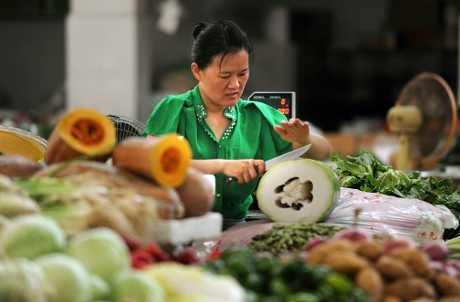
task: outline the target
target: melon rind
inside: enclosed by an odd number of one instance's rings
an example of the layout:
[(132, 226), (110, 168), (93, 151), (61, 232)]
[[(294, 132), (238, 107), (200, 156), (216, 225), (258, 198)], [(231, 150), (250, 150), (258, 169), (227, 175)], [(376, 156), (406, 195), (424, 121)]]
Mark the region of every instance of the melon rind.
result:
[[(340, 190), (340, 186), (338, 181), (332, 170), (325, 164), (319, 161), (308, 159), (297, 159), (299, 160), (286, 161), (275, 165), (264, 174), (259, 183), (256, 193), (259, 208), (267, 217), (276, 222), (303, 222), (314, 223), (325, 219), (330, 213), (335, 206), (339, 196)], [(274, 191), (275, 187), (274, 184), (281, 184), (288, 179), (294, 177), (299, 177), (303, 180), (310, 179), (313, 183), (313, 193), (314, 199), (312, 203), (305, 206), (305, 211), (295, 211), (291, 208), (285, 209), (276, 206), (275, 202), (277, 194)], [(316, 213), (315, 211), (314, 204), (320, 207)]]

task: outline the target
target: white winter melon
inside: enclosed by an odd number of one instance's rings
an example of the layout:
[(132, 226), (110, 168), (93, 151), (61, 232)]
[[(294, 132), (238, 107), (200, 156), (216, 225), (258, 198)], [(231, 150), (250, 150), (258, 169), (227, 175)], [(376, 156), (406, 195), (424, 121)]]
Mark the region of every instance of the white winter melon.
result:
[(260, 181), (256, 194), (260, 210), (271, 219), (276, 222), (301, 222), (314, 223), (323, 219), (331, 212), (338, 198), (340, 187), (338, 181), (330, 168), (323, 163), (315, 160), (307, 159), (298, 159), (300, 160), (287, 161), (274, 166), (264, 174)]

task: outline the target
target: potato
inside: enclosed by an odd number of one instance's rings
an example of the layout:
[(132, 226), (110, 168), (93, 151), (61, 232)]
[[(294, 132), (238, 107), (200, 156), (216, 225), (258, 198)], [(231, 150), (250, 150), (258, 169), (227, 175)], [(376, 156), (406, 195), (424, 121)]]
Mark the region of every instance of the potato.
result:
[(460, 300), (460, 295), (456, 296), (450, 296), (444, 297), (439, 300), (439, 302), (459, 302)]
[(441, 293), (445, 295), (459, 295), (460, 297), (460, 281), (456, 278), (443, 273), (440, 273), (435, 277), (435, 281), (436, 285)]
[(319, 264), (323, 263), (326, 257), (330, 254), (334, 252), (347, 251), (351, 252), (355, 250), (355, 247), (353, 243), (345, 239), (339, 239), (337, 240), (332, 240), (322, 244), (316, 246), (309, 251), (306, 259), (308, 263), (315, 264)]
[(372, 297), (374, 301), (380, 301), (382, 297), (384, 288), (384, 284), (382, 279), (379, 273), (374, 269), (369, 267), (364, 269), (359, 272), (356, 278), (356, 285), (360, 288), (366, 291), (370, 297)]
[(406, 263), (400, 260), (387, 256), (383, 256), (377, 261), (376, 266), (377, 270), (386, 278), (393, 280), (410, 277), (414, 275), (413, 271), (410, 268)]
[(177, 191), (182, 202), (185, 208), (185, 217), (192, 217), (201, 216), (207, 213), (211, 208), (213, 204), (214, 200), (214, 194), (213, 185), (205, 178), (204, 174), (197, 170), (190, 167), (188, 170), (186, 178), (182, 185), (177, 188)]
[(356, 253), (361, 256), (362, 256), (372, 261), (376, 260), (382, 255), (383, 251), (383, 245), (376, 241), (363, 241), (365, 242), (360, 242), (357, 244), (357, 248)]
[(324, 260), (323, 264), (330, 267), (333, 270), (337, 272), (353, 276), (362, 270), (369, 267), (368, 261), (364, 257), (359, 256), (352, 252), (334, 252), (326, 256)]
[(382, 301), (385, 302), (401, 302), (401, 300), (397, 297), (393, 296), (389, 295), (391, 296), (385, 296)]
[(431, 284), (420, 278), (414, 277), (409, 277), (411, 278), (401, 279), (390, 284), (384, 289), (386, 294), (395, 296), (399, 298), (403, 301), (411, 301), (422, 297), (429, 298), (435, 298), (436, 294), (435, 290)]
[(392, 258), (398, 259), (406, 263), (413, 271), (417, 275), (424, 278), (430, 278), (431, 274), (429, 263), (429, 258), (426, 254), (419, 250), (415, 248), (402, 248), (394, 251), (389, 254)]

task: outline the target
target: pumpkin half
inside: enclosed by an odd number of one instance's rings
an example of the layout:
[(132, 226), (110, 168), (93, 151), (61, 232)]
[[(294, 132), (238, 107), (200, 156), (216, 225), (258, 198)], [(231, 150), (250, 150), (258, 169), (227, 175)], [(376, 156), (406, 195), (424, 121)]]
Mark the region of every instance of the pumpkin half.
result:
[(116, 130), (110, 118), (92, 109), (86, 108), (79, 108), (65, 114), (54, 129), (48, 141), (48, 148), (46, 158), (46, 163), (55, 163), (75, 158), (79, 156), (96, 157), (108, 154), (111, 152), (116, 142)]
[(168, 134), (158, 137), (146, 137), (148, 138), (132, 137), (127, 139), (117, 145), (112, 155), (113, 163), (116, 166), (147, 177), (153, 180), (163, 187), (176, 187), (182, 184), (185, 179), (191, 160), (192, 154), (190, 146), (185, 138), (176, 134)]
[(13, 127), (0, 126), (0, 154), (9, 155), (15, 155), (27, 158), (35, 162), (43, 160), (44, 158), (47, 147), (47, 141), (27, 131)]

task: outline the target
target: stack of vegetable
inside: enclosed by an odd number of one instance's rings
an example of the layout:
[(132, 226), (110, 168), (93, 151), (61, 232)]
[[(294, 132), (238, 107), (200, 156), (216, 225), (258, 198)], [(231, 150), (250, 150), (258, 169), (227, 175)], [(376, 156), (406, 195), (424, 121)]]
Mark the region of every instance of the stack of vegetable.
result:
[(370, 301), (365, 293), (361, 290), (356, 288), (352, 282), (346, 277), (340, 274), (335, 273), (324, 267), (307, 265), (302, 259), (294, 258), (284, 261), (274, 258), (257, 256), (252, 252), (248, 250), (230, 250), (224, 252), (219, 260), (207, 263), (205, 267), (213, 272), (226, 275), (232, 276), (238, 280), (249, 293), (248, 301), (252, 301), (263, 302), (267, 301), (300, 302), (353, 302)]
[[(146, 267), (143, 271), (144, 275), (160, 284), (165, 291), (165, 301), (172, 302), (248, 302), (246, 292), (240, 284), (231, 276), (220, 276), (212, 273), (198, 266), (186, 266), (175, 263), (161, 263)], [(150, 300), (155, 302), (158, 300)]]
[(344, 160), (334, 155), (331, 159), (335, 165), (334, 171), (338, 178), (341, 186), (358, 189), (362, 191), (379, 193), (401, 197), (415, 198), (435, 204), (441, 204), (446, 206), (458, 216), (460, 209), (460, 192), (458, 188), (455, 188), (451, 179), (440, 179), (432, 176), (428, 177), (421, 177), (420, 172), (412, 172), (408, 173), (395, 169), (388, 165), (382, 164), (373, 154), (368, 151), (362, 151), (356, 156), (347, 156)]
[(127, 298), (137, 301), (164, 301), (164, 291), (155, 281), (138, 272), (132, 271), (129, 267), (129, 261), (128, 250), (120, 236), (109, 229), (100, 228), (80, 233), (68, 242), (63, 232), (53, 220), (39, 215), (29, 215), (7, 221), (0, 234), (0, 250), (2, 257), (0, 261), (0, 301), (26, 301), (43, 302), (47, 301), (64, 302), (87, 302), (100, 300), (120, 301)]
[(412, 242), (405, 240), (385, 239), (372, 239), (365, 233), (353, 229), (339, 232), (335, 237), (329, 240), (314, 240), (306, 246), (307, 254), (304, 259), (309, 263), (325, 265), (337, 272), (345, 274), (354, 279), (357, 286), (363, 289), (377, 302), (382, 301), (386, 302), (413, 301), (460, 301), (459, 262), (447, 259), (447, 250), (444, 245), (431, 243), (425, 246), (418, 247)]
[(371, 153), (367, 151), (361, 151), (357, 156), (347, 156), (344, 160), (335, 155), (331, 158), (334, 171), (341, 185), (345, 187), (358, 189), (362, 191), (386, 194), (398, 197), (413, 198), (425, 201), (435, 205), (443, 205), (452, 211), (457, 218), (460, 218), (460, 190), (454, 186), (451, 179), (441, 179), (434, 177), (421, 177), (420, 172), (405, 172), (397, 170), (388, 165), (383, 164)]
[(268, 252), (276, 256), (289, 252), (293, 252), (302, 250), (307, 242), (312, 238), (321, 237), (330, 237), (343, 228), (339, 226), (324, 224), (292, 223), (294, 224), (276, 224), (269, 230), (253, 237), (249, 245), (251, 249), (257, 252)]
[[(83, 108), (65, 113), (50, 136), (45, 158), (47, 165), (32, 165), (30, 161), (20, 160), (16, 157), (0, 157), (0, 173), (4, 174), (0, 180), (0, 214), (9, 217), (17, 215), (40, 212), (56, 220), (68, 235), (74, 235), (88, 228), (100, 226), (109, 227), (126, 237), (138, 240), (151, 241), (150, 232), (157, 221), (200, 216), (205, 215), (211, 208), (213, 201), (213, 187), (203, 174), (189, 167), (191, 156), (190, 146), (183, 137), (173, 134), (152, 138), (128, 138), (115, 146), (115, 127), (108, 117), (91, 109)], [(112, 156), (114, 166), (100, 162)], [(15, 177), (15, 182), (10, 181), (6, 176)]]

